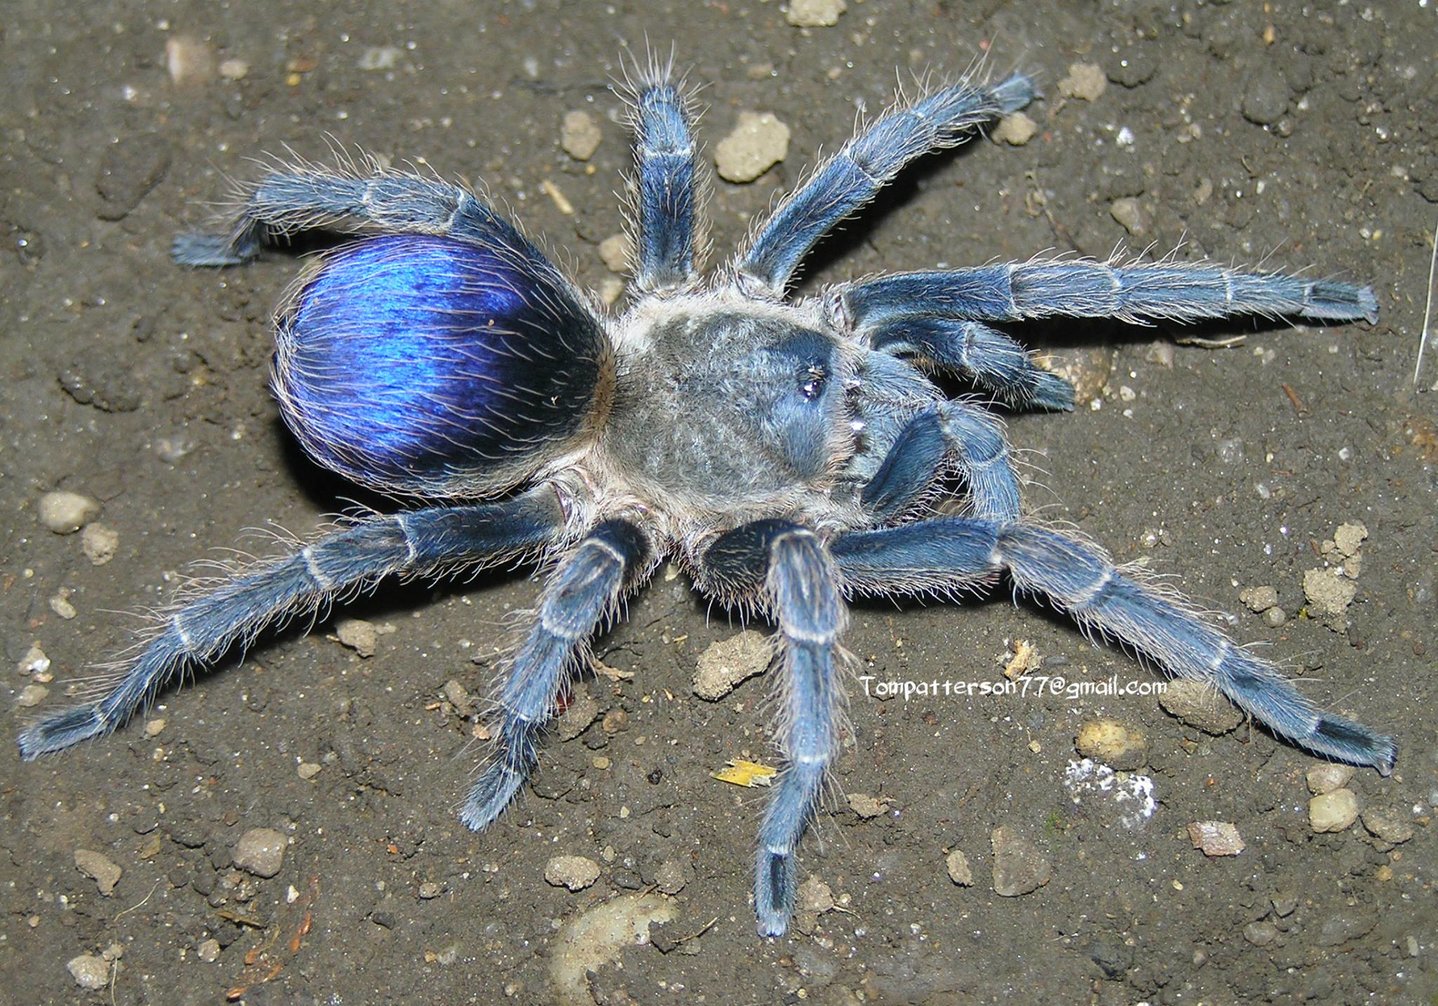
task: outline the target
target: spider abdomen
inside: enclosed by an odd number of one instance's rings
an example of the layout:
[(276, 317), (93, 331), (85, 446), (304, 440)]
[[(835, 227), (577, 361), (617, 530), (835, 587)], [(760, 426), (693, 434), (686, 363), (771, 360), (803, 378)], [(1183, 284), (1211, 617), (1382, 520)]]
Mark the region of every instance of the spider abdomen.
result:
[(273, 383), (286, 422), (313, 459), (358, 483), (385, 490), (435, 496), (472, 496), (497, 492), (524, 479), (580, 441), (597, 411), (609, 364), (608, 342), (598, 321), (547, 261), (533, 247), (489, 246), (426, 234), (374, 237), (347, 246), (326, 257), (279, 313)]

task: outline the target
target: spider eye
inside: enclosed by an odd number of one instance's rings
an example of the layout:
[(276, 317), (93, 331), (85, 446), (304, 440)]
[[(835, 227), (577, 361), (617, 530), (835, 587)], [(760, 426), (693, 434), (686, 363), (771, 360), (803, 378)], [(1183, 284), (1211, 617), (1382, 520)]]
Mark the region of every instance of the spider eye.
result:
[(608, 344), (599, 323), (558, 273), (531, 245), (495, 239), (491, 245), (422, 235), (376, 237), (350, 245), (327, 257), (278, 316), (274, 385), (286, 421), (311, 457), (355, 482), (388, 491), (444, 496), (487, 495), (520, 482), (584, 435), (607, 362)]
[(811, 401), (820, 397), (827, 381), (827, 370), (817, 363), (811, 363), (801, 374), (800, 392), (806, 399)]

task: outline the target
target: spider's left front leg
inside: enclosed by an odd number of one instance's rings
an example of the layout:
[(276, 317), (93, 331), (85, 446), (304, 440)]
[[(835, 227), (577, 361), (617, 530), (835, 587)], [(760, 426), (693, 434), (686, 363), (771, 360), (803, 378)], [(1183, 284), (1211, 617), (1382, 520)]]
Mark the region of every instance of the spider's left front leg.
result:
[(762, 936), (783, 936), (793, 914), (797, 890), (797, 846), (818, 803), (824, 775), (836, 749), (842, 691), (836, 679), (837, 644), (847, 616), (840, 589), (837, 569), (824, 544), (812, 530), (786, 520), (760, 520), (718, 537), (702, 557), (703, 577), (716, 592), (729, 597), (764, 597), (777, 619), (784, 645), (783, 710), (780, 727), (782, 748), (786, 763), (761, 826), (755, 869), (754, 892), (758, 934)]
[(638, 527), (626, 520), (614, 519), (599, 524), (569, 553), (545, 586), (536, 622), (512, 660), (499, 696), (500, 718), (493, 757), (467, 795), (459, 815), (464, 824), (475, 830), (483, 829), (500, 815), (526, 780), (537, 762), (536, 740), (553, 713), (566, 673), (574, 668), (590, 638), (619, 603), (622, 597), (648, 573), (654, 558), (651, 542)]

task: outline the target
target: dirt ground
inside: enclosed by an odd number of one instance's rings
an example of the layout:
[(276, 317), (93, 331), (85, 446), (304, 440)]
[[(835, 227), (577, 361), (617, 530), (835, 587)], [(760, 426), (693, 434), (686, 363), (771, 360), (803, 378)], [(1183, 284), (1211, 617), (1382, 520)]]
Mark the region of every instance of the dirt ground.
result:
[[(4, 298), (0, 347), (3, 679), (12, 733), (127, 644), (135, 613), (161, 604), (193, 560), (270, 547), (245, 531), (273, 524), (299, 534), (360, 495), (301, 457), (266, 391), (269, 313), (299, 266), (282, 252), (239, 271), (182, 271), (167, 247), (267, 151), (325, 158), (329, 141), (482, 183), (588, 287), (614, 283), (598, 244), (621, 230), (619, 192), (630, 155), (615, 80), (623, 51), (674, 50), (706, 109), (700, 127), (710, 153), (744, 110), (773, 112), (793, 130), (787, 157), (755, 183), (712, 185), (713, 247), (724, 256), (779, 193), (915, 72), (961, 72), (976, 55), (1039, 75), (1046, 97), (1029, 109), (1038, 131), (1022, 146), (985, 140), (924, 163), (818, 256), (804, 288), (870, 273), (1062, 253), (1106, 257), (1118, 246), (1371, 281), (1382, 308), (1378, 324), (1298, 329), (1239, 321), (1203, 328), (1205, 340), (1244, 339), (1226, 350), (1176, 342), (1172, 329), (1058, 323), (1023, 334), (1091, 379), (1074, 414), (1010, 416), (1010, 437), (1031, 465), (1028, 506), (1165, 575), (1298, 677), (1313, 698), (1394, 735), (1402, 750), (1392, 777), (1361, 769), (1346, 783), (1361, 817), (1341, 832), (1314, 832), (1306, 773), (1321, 763), (1247, 725), (1215, 737), (1166, 714), (1153, 695), (946, 695), (879, 701), (853, 681), (836, 790), (801, 851), (814, 902), (787, 939), (757, 940), (749, 897), (751, 852), (766, 793), (712, 779), (729, 758), (772, 759), (768, 674), (709, 704), (690, 687), (698, 655), (739, 628), (662, 571), (596, 651), (620, 675), (577, 682), (572, 700), (596, 720), (571, 740), (550, 736), (532, 790), (489, 832), (470, 834), (453, 814), (479, 755), (467, 695), (482, 694), (537, 587), (521, 570), (458, 585), (392, 585), (345, 611), (380, 629), (370, 658), (339, 643), (333, 623), (277, 635), (161, 703), (111, 738), (33, 763), (0, 757), (0, 1000), (16, 1003), (206, 1004), (233, 993), (247, 1003), (598, 1003), (1433, 1002), (1438, 990), (1435, 495), (1438, 491), (1438, 398), (1413, 384), (1438, 204), (1438, 93), (1432, 4), (856, 2), (830, 27), (794, 27), (781, 3), (517, 3), (220, 5), (182, 2), (9, 6), (0, 22)], [(988, 602), (856, 606), (846, 643), (875, 680), (997, 682), (1020, 640), (1044, 661), (1032, 674), (1124, 685), (1162, 680), (1116, 648), (1094, 648), (1066, 620), (999, 592)], [(1157, 811), (1130, 828), (1110, 795), (1074, 790), (1075, 733), (1100, 715), (1147, 735), (1135, 774), (1151, 780)], [(555, 984), (573, 926), (610, 902), (668, 912), (646, 941), (597, 952), (569, 987)], [(1342, 524), (1366, 527), (1348, 607), (1324, 617), (1303, 586)], [(100, 501), (99, 532), (61, 536), (38, 522), (41, 495), (60, 488)], [(994, 834), (1000, 828), (1050, 880), (1020, 897), (995, 893)], [(251, 829), (274, 829), (287, 841), (273, 877), (238, 867), (236, 844)], [(561, 120), (576, 109), (593, 115), (602, 137), (587, 163), (561, 149)], [(1233, 824), (1247, 848), (1211, 859), (1189, 841), (1190, 822)], [(599, 880), (575, 894), (543, 879), (558, 854), (598, 862)], [(1239, 594), (1271, 586), (1278, 606), (1259, 614)], [(953, 851), (970, 864), (970, 887), (949, 879)], [(1083, 96), (1072, 63), (1102, 68)], [(1438, 382), (1436, 346), (1419, 387)]]

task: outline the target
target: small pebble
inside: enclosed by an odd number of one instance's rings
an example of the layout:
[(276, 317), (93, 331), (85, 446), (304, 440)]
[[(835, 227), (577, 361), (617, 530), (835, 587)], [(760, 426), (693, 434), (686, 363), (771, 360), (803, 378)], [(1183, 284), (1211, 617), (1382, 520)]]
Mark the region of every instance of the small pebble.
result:
[(1187, 828), (1192, 846), (1210, 857), (1226, 857), (1239, 855), (1246, 847), (1236, 826), (1232, 822), (1212, 821), (1193, 821), (1188, 824)]
[(214, 938), (203, 940), (196, 949), (197, 955), (204, 963), (212, 963), (216, 961), (220, 955), (222, 949), (220, 943)]
[(335, 622), (335, 633), (341, 644), (353, 650), (362, 658), (372, 657), (377, 649), (378, 630), (374, 624), (366, 620), (345, 618)]
[(443, 884), (433, 881), (427, 881), (420, 883), (418, 889), (418, 897), (422, 900), (431, 900), (438, 897), (443, 893), (444, 889)]
[(1132, 236), (1142, 235), (1147, 230), (1146, 216), (1138, 199), (1130, 197), (1125, 197), (1114, 200), (1110, 205), (1110, 215), (1118, 223)]
[(78, 611), (70, 601), (69, 597), (71, 592), (69, 588), (61, 588), (49, 601), (49, 606), (54, 613), (63, 619), (70, 620), (78, 616)]
[(1274, 942), (1279, 936), (1278, 927), (1273, 922), (1266, 920), (1260, 920), (1251, 923), (1245, 927), (1244, 934), (1245, 938), (1250, 944), (1260, 947), (1266, 946)]
[(785, 13), (786, 20), (790, 25), (798, 27), (827, 27), (836, 25), (840, 16), (847, 8), (846, 0), (790, 0)]
[(1068, 69), (1068, 74), (1057, 83), (1060, 93), (1068, 97), (1089, 101), (1096, 101), (1105, 92), (1107, 85), (1107, 77), (1099, 64), (1087, 63), (1073, 63)]
[(992, 877), (995, 894), (1005, 897), (1021, 896), (1030, 893), (1047, 884), (1052, 876), (1052, 867), (1048, 860), (1033, 843), (1021, 837), (1008, 827), (1000, 826), (991, 833), (993, 856)]
[(1358, 818), (1358, 807), (1356, 795), (1350, 790), (1341, 788), (1313, 797), (1309, 802), (1308, 809), (1310, 825), (1316, 833), (1334, 833), (1343, 831), (1350, 827)]
[(1324, 763), (1310, 767), (1306, 773), (1306, 784), (1313, 795), (1320, 795), (1331, 792), (1345, 786), (1353, 777), (1355, 773), (1354, 767), (1335, 763)]
[(1382, 808), (1370, 808), (1363, 811), (1361, 817), (1365, 829), (1378, 838), (1393, 845), (1403, 844), (1413, 838), (1415, 831), (1412, 823), (1396, 811)]
[(93, 565), (98, 566), (105, 565), (113, 559), (118, 548), (119, 536), (117, 532), (103, 524), (93, 523), (84, 527), (81, 536), (82, 551)]
[(230, 58), (222, 61), (219, 65), (219, 74), (223, 79), (231, 81), (240, 81), (249, 75), (250, 65), (246, 60), (235, 58)]
[(569, 855), (562, 855), (551, 858), (547, 863), (544, 870), (544, 880), (552, 886), (563, 886), (573, 893), (587, 888), (594, 884), (601, 875), (601, 869), (598, 863), (586, 857)]
[(143, 731), (147, 739), (152, 739), (158, 736), (164, 731), (167, 721), (163, 718), (157, 718), (146, 721), (143, 728)]
[(1239, 598), (1253, 613), (1262, 613), (1274, 607), (1278, 602), (1278, 597), (1276, 589), (1270, 585), (1266, 585), (1242, 589), (1239, 594)]
[(561, 129), (561, 146), (570, 157), (578, 161), (587, 161), (593, 156), (602, 138), (602, 133), (594, 117), (586, 111), (576, 110), (565, 114)]
[(1303, 587), (1310, 614), (1321, 620), (1330, 628), (1341, 633), (1347, 629), (1347, 609), (1356, 595), (1356, 583), (1342, 576), (1334, 569), (1316, 568), (1305, 571), (1303, 578)]
[(1075, 739), (1075, 746), (1081, 755), (1106, 764), (1117, 770), (1130, 771), (1143, 767), (1147, 753), (1147, 742), (1143, 733), (1137, 729), (1112, 718), (1098, 718), (1089, 720), (1082, 724)]
[(101, 511), (101, 505), (97, 500), (77, 493), (62, 490), (45, 493), (41, 496), (38, 505), (40, 522), (46, 528), (58, 534), (72, 534), (95, 519)]
[(868, 820), (883, 814), (893, 802), (887, 798), (877, 798), (867, 794), (860, 793), (848, 794), (847, 801), (849, 806), (859, 817)]
[(74, 854), (75, 865), (81, 872), (95, 881), (100, 894), (107, 897), (111, 895), (122, 874), (122, 869), (107, 857), (100, 853), (91, 850), (77, 849)]
[(1004, 116), (989, 134), (992, 140), (1014, 146), (1025, 146), (1039, 130), (1034, 120), (1024, 112), (1020, 111)]
[(301, 779), (310, 780), (314, 778), (322, 771), (322, 767), (319, 763), (307, 762), (302, 762), (297, 765), (297, 773)]
[(284, 835), (275, 829), (267, 828), (255, 828), (247, 831), (240, 837), (233, 850), (233, 862), (236, 867), (259, 877), (266, 878), (273, 877), (280, 871), (287, 843)]
[(614, 273), (622, 275), (628, 273), (632, 259), (633, 245), (628, 234), (620, 233), (611, 236), (601, 241), (598, 248), (601, 258), (607, 269)]
[(764, 634), (751, 630), (744, 630), (729, 639), (713, 643), (699, 656), (692, 686), (694, 694), (707, 701), (717, 701), (732, 692), (739, 683), (765, 671), (773, 657), (769, 640)]
[(66, 966), (74, 981), (79, 987), (89, 990), (97, 990), (105, 988), (109, 981), (111, 964), (102, 957), (91, 954), (83, 954), (69, 960)]
[(17, 670), (21, 673), (35, 676), (37, 680), (49, 680), (48, 674), (51, 662), (38, 643), (33, 643), (18, 663)]
[(41, 684), (31, 683), (24, 686), (19, 692), (16, 698), (16, 704), (23, 708), (32, 708), (42, 703), (49, 694), (49, 689)]
[(956, 885), (964, 887), (973, 886), (974, 880), (970, 864), (965, 854), (959, 850), (954, 850), (948, 854), (945, 861), (946, 871), (951, 881)]
[(205, 82), (212, 78), (215, 71), (215, 54), (207, 43), (192, 36), (176, 34), (165, 42), (165, 56), (166, 66), (173, 83), (180, 86)]
[(797, 896), (796, 911), (807, 912), (817, 915), (833, 910), (837, 903), (830, 886), (812, 875), (800, 885)]
[(671, 859), (663, 862), (655, 872), (655, 885), (658, 890), (667, 895), (673, 896), (679, 893), (687, 884), (689, 877), (689, 868), (682, 860)]
[(726, 181), (737, 183), (753, 182), (787, 156), (790, 129), (773, 114), (741, 110), (735, 128), (716, 145), (715, 162), (720, 177)]
[(1158, 699), (1161, 708), (1182, 722), (1211, 735), (1217, 736), (1230, 732), (1243, 722), (1243, 712), (1219, 694), (1211, 687), (1201, 683), (1187, 680), (1175, 680), (1168, 682)]

